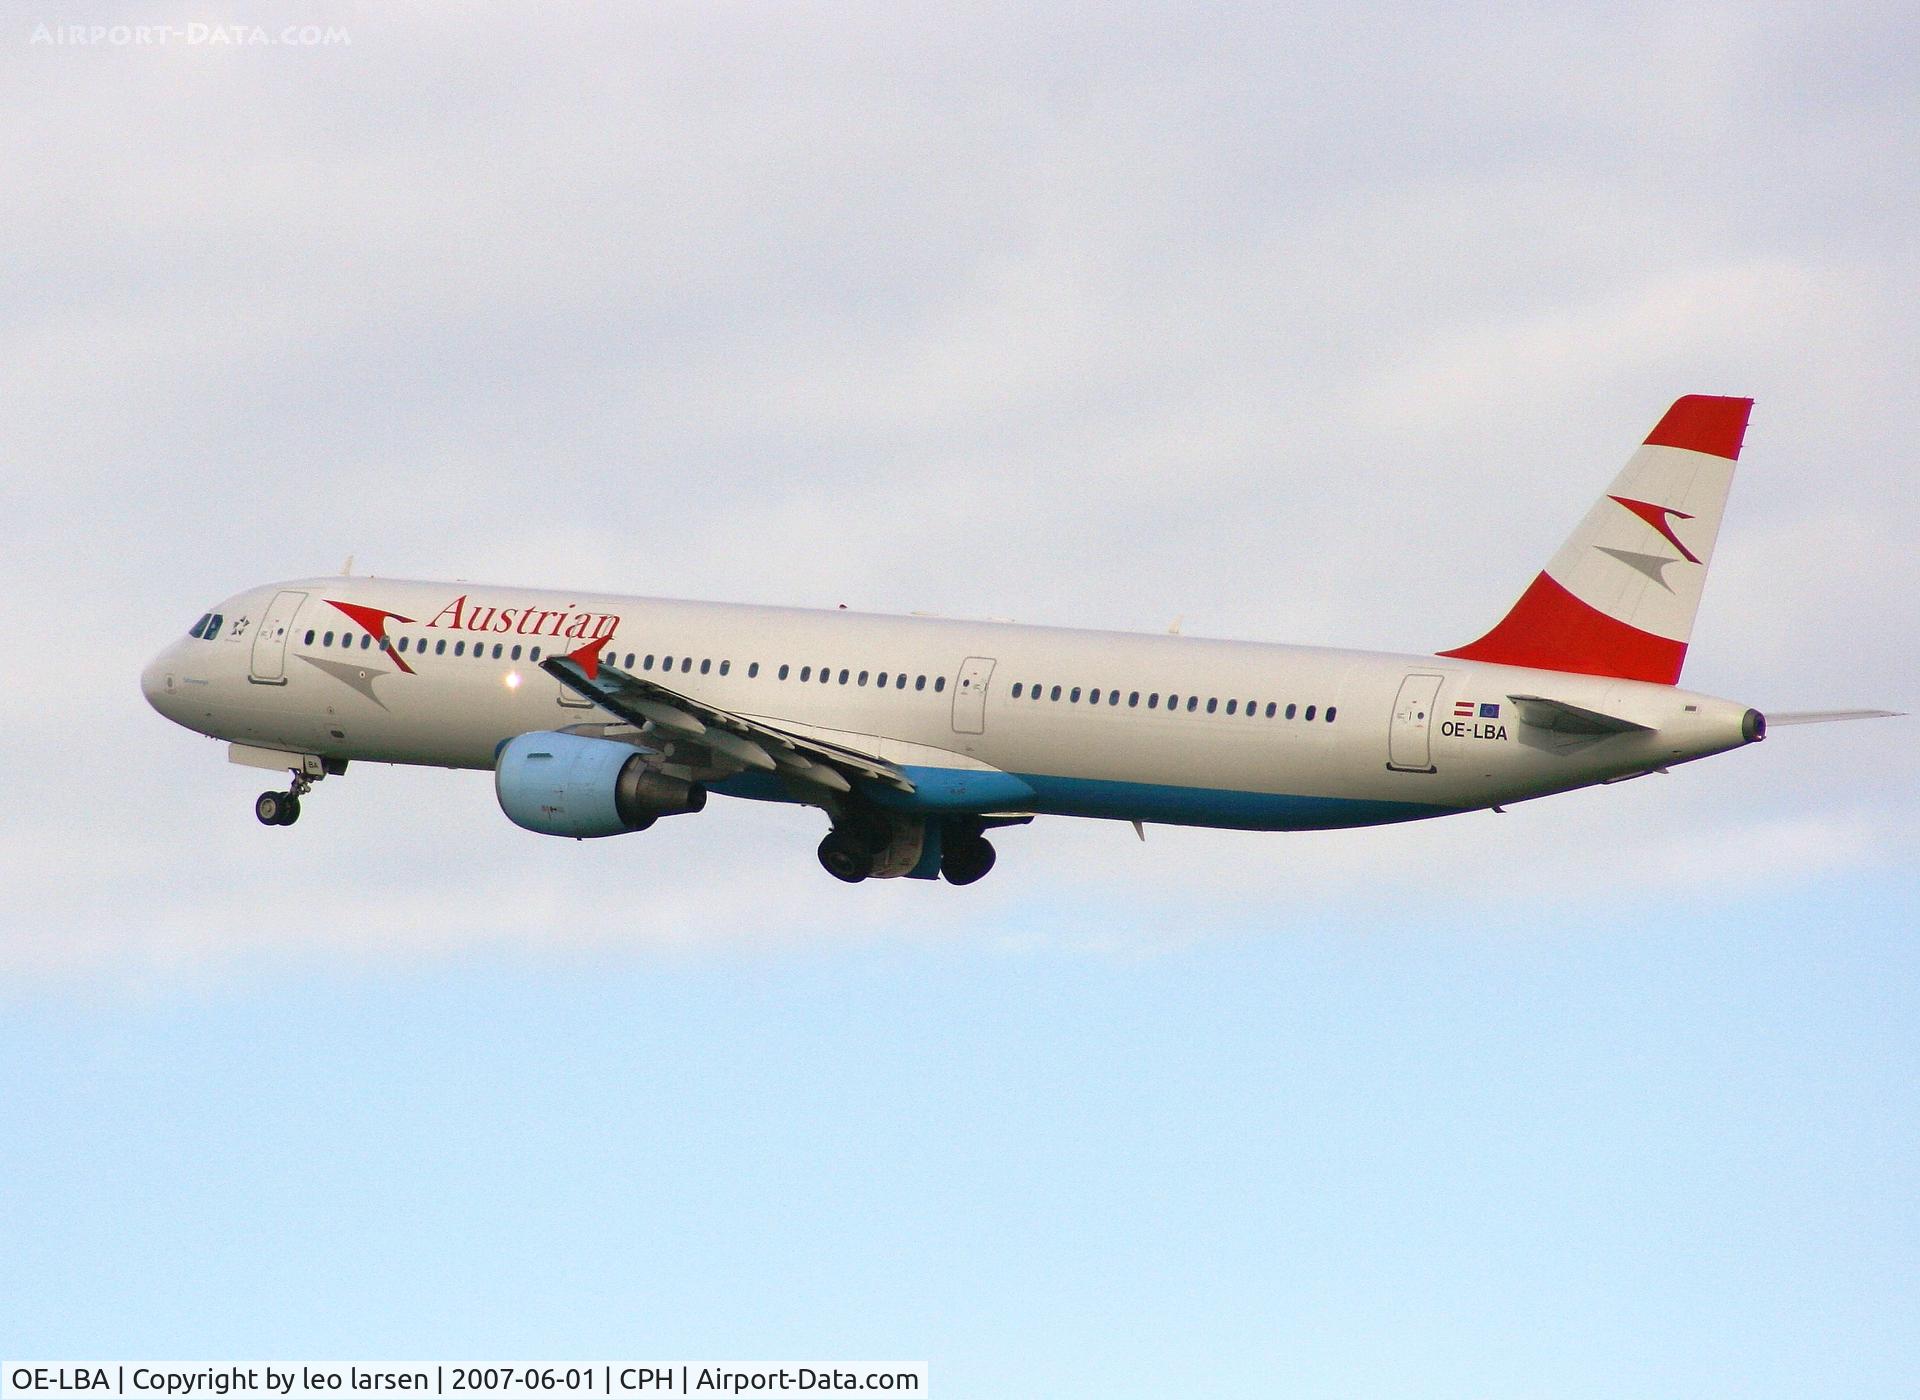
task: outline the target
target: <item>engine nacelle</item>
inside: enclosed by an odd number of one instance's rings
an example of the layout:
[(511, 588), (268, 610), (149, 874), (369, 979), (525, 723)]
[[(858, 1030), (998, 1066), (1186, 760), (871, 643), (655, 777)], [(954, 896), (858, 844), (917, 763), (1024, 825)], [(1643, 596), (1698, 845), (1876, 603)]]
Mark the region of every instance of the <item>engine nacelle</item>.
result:
[(502, 746), (495, 762), (496, 795), (501, 808), (516, 825), (543, 834), (581, 838), (615, 835), (646, 829), (660, 816), (703, 810), (707, 795), (704, 786), (663, 775), (649, 766), (647, 756), (628, 744), (571, 734), (537, 731), (519, 735)]

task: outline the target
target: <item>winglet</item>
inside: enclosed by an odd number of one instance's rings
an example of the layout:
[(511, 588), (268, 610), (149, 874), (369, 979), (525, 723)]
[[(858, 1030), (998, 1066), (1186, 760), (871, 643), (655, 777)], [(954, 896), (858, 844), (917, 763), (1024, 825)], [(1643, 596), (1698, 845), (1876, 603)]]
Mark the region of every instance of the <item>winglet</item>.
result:
[(587, 680), (592, 681), (597, 679), (601, 664), (600, 652), (612, 640), (611, 633), (591, 640), (580, 647), (566, 654), (566, 658), (574, 661), (580, 666)]

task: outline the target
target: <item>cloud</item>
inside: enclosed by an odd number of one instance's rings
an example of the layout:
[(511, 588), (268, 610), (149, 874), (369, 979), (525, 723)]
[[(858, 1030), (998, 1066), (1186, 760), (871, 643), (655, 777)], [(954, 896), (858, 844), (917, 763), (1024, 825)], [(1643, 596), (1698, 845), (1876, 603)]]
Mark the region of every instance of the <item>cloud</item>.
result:
[[(477, 25), (453, 7), (356, 13), (348, 49), (299, 53), (0, 48), (10, 236), (0, 348), (15, 373), (1, 458), (13, 544), (0, 563), (13, 618), (61, 654), (0, 694), (8, 735), (3, 963), (11, 975), (191, 976), (281, 957), (372, 963), (489, 947), (801, 947), (821, 940), (1070, 936), (1111, 952), (1231, 935), (1289, 909), (1399, 909), (1427, 892), (1479, 911), (1604, 898), (1620, 857), (1657, 888), (1717, 891), (1890, 870), (1916, 826), (1912, 749), (1895, 726), (1777, 737), (1753, 756), (1513, 812), (1390, 831), (1267, 838), (1050, 822), (1004, 837), (1002, 867), (979, 889), (838, 889), (811, 866), (818, 815), (735, 809), (584, 849), (508, 829), (481, 780), (370, 770), (323, 789), (296, 832), (260, 832), (244, 812), (251, 779), (143, 710), (133, 688), (142, 661), (217, 596), (259, 580), (329, 570), (352, 551), (365, 571), (1088, 624), (1425, 651), (1476, 635), (1504, 609), (1674, 394), (1708, 388), (1760, 397), (1688, 680), (1769, 704), (1911, 707), (1915, 508), (1905, 460), (1916, 261), (1899, 191), (1914, 163), (1913, 75), (1886, 61), (1908, 24), (1871, 13), (1577, 10), (1515, 17), (1497, 49), (1449, 19), (1386, 7), (1230, 17), (1122, 6), (1092, 26), (1070, 9), (986, 7), (760, 15), (652, 8), (573, 23), (532, 16)], [(587, 881), (608, 917), (563, 917)]]

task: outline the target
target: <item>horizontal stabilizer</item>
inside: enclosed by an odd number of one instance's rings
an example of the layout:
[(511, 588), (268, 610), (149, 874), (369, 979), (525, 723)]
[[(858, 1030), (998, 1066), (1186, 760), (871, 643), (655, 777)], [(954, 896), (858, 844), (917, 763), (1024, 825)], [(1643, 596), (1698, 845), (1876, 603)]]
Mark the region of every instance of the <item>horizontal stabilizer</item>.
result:
[(1534, 695), (1512, 695), (1508, 697), (1518, 708), (1522, 722), (1537, 728), (1563, 733), (1598, 735), (1650, 731), (1651, 727), (1560, 701)]
[(1777, 713), (1770, 711), (1766, 713), (1769, 726), (1823, 723), (1871, 718), (1900, 717), (1905, 713), (1875, 709), (1853, 710), (1810, 711)]

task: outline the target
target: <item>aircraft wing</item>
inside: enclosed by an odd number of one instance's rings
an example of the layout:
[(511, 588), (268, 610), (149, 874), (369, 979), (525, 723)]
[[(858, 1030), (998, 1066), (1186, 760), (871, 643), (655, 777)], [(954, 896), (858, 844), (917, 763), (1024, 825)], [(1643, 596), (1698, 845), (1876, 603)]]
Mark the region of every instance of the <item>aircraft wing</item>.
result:
[(542, 660), (541, 668), (572, 689), (642, 730), (641, 741), (678, 764), (724, 776), (752, 769), (834, 793), (850, 792), (853, 778), (883, 782), (907, 794), (915, 791), (914, 785), (898, 768), (879, 757), (798, 733), (701, 702), (654, 681), (633, 675), (597, 659), (598, 642), (574, 652)]

